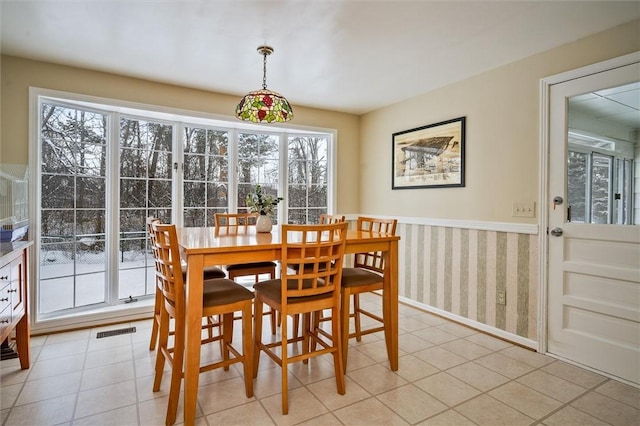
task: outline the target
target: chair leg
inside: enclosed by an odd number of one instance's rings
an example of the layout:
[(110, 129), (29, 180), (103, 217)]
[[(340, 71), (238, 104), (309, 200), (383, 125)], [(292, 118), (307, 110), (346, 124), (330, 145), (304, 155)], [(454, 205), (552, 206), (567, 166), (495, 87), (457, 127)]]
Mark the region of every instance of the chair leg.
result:
[(348, 288), (343, 287), (341, 291), (340, 323), (341, 331), (340, 337), (342, 341), (342, 360), (343, 370), (346, 374), (348, 349), (349, 331), (350, 307), (350, 302), (351, 294), (348, 290)]
[(276, 317), (276, 311), (272, 309), (270, 311), (270, 315), (271, 331), (272, 335), (275, 335), (276, 333), (276, 322), (277, 324)]
[(174, 344), (173, 361), (171, 379), (171, 384), (167, 409), (166, 421), (166, 425), (169, 426), (175, 423), (177, 412), (180, 391), (183, 374), (184, 348), (185, 344), (185, 325), (184, 321), (176, 319), (175, 324)]
[(245, 389), (247, 398), (253, 397), (253, 376), (252, 372), (253, 366), (253, 344), (252, 340), (253, 336), (252, 329), (252, 303), (250, 302), (243, 308), (242, 317), (243, 354), (244, 359), (243, 366), (245, 385)]
[[(223, 340), (222, 349), (222, 358), (225, 362), (229, 360), (229, 346), (232, 342), (233, 332), (234, 312), (222, 314), (222, 342)], [(228, 371), (229, 367), (228, 365), (224, 367), (224, 371)]]
[(260, 355), (260, 347), (262, 336), (262, 327), (263, 307), (263, 303), (257, 299), (254, 299), (254, 311), (253, 318), (254, 324), (253, 331), (254, 335), (253, 358), (253, 378), (256, 378), (258, 373)]
[(163, 304), (161, 290), (157, 288), (156, 289), (155, 295), (154, 310), (152, 328), (150, 341), (149, 350), (155, 350), (158, 338), (158, 333), (160, 317), (160, 309), (162, 302)]
[[(342, 349), (343, 340), (341, 336), (341, 326), (338, 321), (332, 321), (332, 340), (336, 350), (333, 352), (334, 364), (334, 373), (336, 377), (337, 394), (344, 395), (346, 390), (345, 383), (345, 369), (343, 355), (344, 353)], [(332, 318), (339, 318), (338, 308), (334, 307), (332, 310)]]
[[(311, 323), (312, 325), (311, 318), (311, 313), (306, 313), (302, 315), (303, 324), (302, 329), (303, 336), (302, 345), (302, 353), (307, 355), (310, 351), (310, 346), (315, 340), (310, 338), (310, 333), (312, 332)], [(308, 364), (309, 359), (304, 359), (302, 364)], [(293, 337), (295, 338), (298, 336), (296, 335)], [(296, 317), (299, 315), (295, 315)]]
[(168, 352), (168, 343), (170, 320), (168, 312), (162, 306), (159, 316), (158, 343), (158, 348), (156, 357), (155, 372), (153, 391), (156, 392), (160, 390), (161, 383), (164, 370), (165, 358)]
[(361, 318), (360, 311), (359, 294), (353, 294), (353, 303), (354, 307), (353, 311), (355, 322), (355, 329), (356, 339), (359, 343), (362, 339), (361, 328)]
[(282, 414), (287, 416), (288, 412), (288, 350), (287, 327), (287, 321), (285, 320), (282, 325), (281, 357), (281, 361), (282, 363), (281, 367), (282, 379), (281, 389), (282, 397)]

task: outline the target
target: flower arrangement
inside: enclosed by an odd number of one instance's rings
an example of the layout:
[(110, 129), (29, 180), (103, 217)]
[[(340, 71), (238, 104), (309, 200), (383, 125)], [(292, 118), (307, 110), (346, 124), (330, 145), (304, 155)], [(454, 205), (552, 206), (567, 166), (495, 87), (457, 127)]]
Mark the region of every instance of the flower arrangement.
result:
[(250, 212), (259, 212), (260, 215), (267, 215), (271, 216), (275, 208), (279, 202), (284, 199), (281, 197), (275, 197), (269, 194), (265, 195), (262, 193), (262, 189), (260, 185), (256, 185), (255, 193), (251, 193), (246, 196), (246, 204)]

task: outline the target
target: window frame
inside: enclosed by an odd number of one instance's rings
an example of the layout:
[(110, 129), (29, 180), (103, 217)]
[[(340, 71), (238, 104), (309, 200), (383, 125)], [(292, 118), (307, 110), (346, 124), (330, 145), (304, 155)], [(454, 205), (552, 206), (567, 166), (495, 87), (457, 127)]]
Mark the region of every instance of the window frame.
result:
[[(293, 124), (265, 126), (240, 122), (232, 117), (163, 106), (126, 101), (34, 87), (29, 88), (29, 197), (34, 200), (29, 207), (29, 216), (33, 224), (40, 223), (40, 199), (41, 187), (39, 166), (41, 157), (40, 134), (42, 124), (40, 114), (42, 103), (52, 102), (59, 105), (90, 110), (108, 116), (108, 132), (119, 142), (120, 122), (121, 117), (160, 121), (173, 125), (174, 132), (173, 143), (174, 162), (178, 159), (178, 167), (184, 167), (183, 157), (184, 153), (183, 135), (185, 127), (198, 127), (229, 132), (229, 194), (236, 194), (238, 181), (236, 172), (238, 155), (237, 140), (239, 132), (276, 135), (279, 139), (279, 194), (285, 198), (284, 202), (279, 203), (277, 213), (280, 219), (286, 221), (288, 173), (287, 143), (290, 137), (327, 137), (327, 211), (335, 214), (336, 198), (337, 129), (302, 126)], [(31, 262), (30, 271), (32, 279), (31, 320), (34, 330), (44, 329), (53, 330), (68, 328), (69, 324), (77, 324), (78, 316), (84, 317), (87, 325), (99, 320), (117, 321), (121, 317), (129, 318), (133, 315), (148, 315), (152, 308), (151, 303), (133, 304), (124, 309), (122, 300), (118, 301), (118, 286), (105, 287), (105, 302), (99, 306), (93, 305), (86, 308), (75, 308), (55, 316), (39, 314), (37, 287), (40, 280), (35, 262)], [(106, 199), (107, 209), (119, 206), (118, 181), (113, 177), (118, 175), (120, 144), (107, 140), (107, 166)], [(118, 239), (119, 217), (110, 221), (105, 233), (108, 240), (106, 250), (107, 263), (106, 276), (109, 281), (119, 271), (108, 265), (117, 265), (116, 255), (111, 245)], [(174, 209), (172, 213), (172, 221), (181, 227), (183, 223), (183, 178), (180, 172), (179, 183), (173, 186)], [(39, 258), (39, 237), (33, 232), (35, 259)], [(230, 211), (237, 211), (237, 197), (229, 197), (228, 206)]]

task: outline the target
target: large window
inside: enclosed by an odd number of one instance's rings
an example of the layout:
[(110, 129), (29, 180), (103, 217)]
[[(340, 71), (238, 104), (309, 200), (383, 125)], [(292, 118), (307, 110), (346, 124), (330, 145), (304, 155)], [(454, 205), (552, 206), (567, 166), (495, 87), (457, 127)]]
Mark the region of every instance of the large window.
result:
[(279, 204), (276, 222), (305, 223), (317, 222), (320, 213), (332, 212), (330, 181), (332, 134), (295, 131), (274, 132), (269, 128), (216, 121), (151, 111), (41, 96), (38, 100), (39, 122), (37, 182), (38, 186), (36, 253), (40, 261), (36, 272), (37, 320), (56, 317), (81, 310), (139, 300), (152, 295), (155, 290), (153, 260), (149, 250), (145, 221), (149, 215), (182, 226), (212, 226), (215, 212), (246, 210), (245, 197), (260, 183), (264, 192), (283, 197), (286, 201)]

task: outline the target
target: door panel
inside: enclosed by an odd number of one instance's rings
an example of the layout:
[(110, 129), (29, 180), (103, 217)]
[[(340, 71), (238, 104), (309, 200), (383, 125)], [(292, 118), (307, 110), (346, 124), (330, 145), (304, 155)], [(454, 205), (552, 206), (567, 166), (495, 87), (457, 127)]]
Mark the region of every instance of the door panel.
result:
[[(613, 88), (637, 81), (640, 74), (640, 67), (637, 63), (557, 84), (550, 88), (549, 206), (548, 219), (549, 229), (561, 229), (563, 233), (556, 232), (548, 237), (548, 352), (635, 383), (640, 383), (640, 226), (607, 224), (614, 221), (608, 219), (616, 204), (615, 186), (609, 183), (613, 175), (611, 169), (613, 162), (608, 160), (609, 168), (604, 170), (602, 162), (605, 143), (584, 149), (592, 166), (589, 170), (574, 161), (573, 166), (583, 170), (586, 182), (583, 187), (578, 174), (573, 173), (571, 182), (567, 177), (567, 166), (569, 162), (569, 107), (575, 103), (575, 99), (588, 99), (589, 95), (606, 88)], [(590, 212), (584, 215), (585, 197), (567, 193), (567, 187), (580, 191), (587, 191), (587, 200), (591, 196)], [(553, 198), (560, 196), (567, 203), (553, 205)], [(636, 145), (634, 157), (637, 163), (640, 149)], [(583, 223), (571, 222), (572, 213)], [(584, 162), (581, 154), (571, 154)], [(611, 158), (619, 154), (611, 150)], [(573, 213), (570, 203), (576, 204)]]

